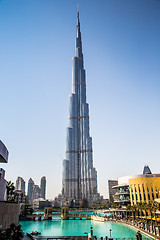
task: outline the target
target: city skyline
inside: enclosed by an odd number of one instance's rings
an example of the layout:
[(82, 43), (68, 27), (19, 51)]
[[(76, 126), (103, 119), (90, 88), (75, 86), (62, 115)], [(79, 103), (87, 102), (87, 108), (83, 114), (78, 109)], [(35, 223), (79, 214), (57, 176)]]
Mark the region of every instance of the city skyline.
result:
[[(159, 75), (160, 53), (159, 45), (160, 39), (160, 2), (156, 0), (136, 0), (128, 2), (124, 0), (106, 1), (79, 1), (81, 21), (81, 28), (83, 32), (83, 51), (85, 55), (84, 65), (87, 70), (87, 100), (90, 104), (91, 128), (91, 136), (93, 137), (94, 161), (98, 174), (98, 191), (106, 197), (107, 191), (107, 180), (129, 175), (141, 173), (144, 165), (148, 164), (154, 173), (160, 172), (159, 164), (160, 154), (159, 146), (160, 142), (160, 97), (159, 93), (160, 87)], [(9, 151), (9, 160), (7, 165), (0, 164), (6, 171), (6, 179), (14, 181), (18, 176), (22, 176), (26, 182), (33, 175), (36, 183), (42, 175), (47, 177), (47, 198), (52, 198), (60, 193), (62, 187), (61, 182), (62, 162), (64, 155), (68, 108), (68, 96), (70, 92), (71, 72), (71, 59), (73, 55), (77, 6), (75, 1), (61, 1), (56, 2), (40, 0), (38, 2), (17, 0), (13, 2), (2, 1), (0, 2), (1, 42), (1, 56), (0, 63), (2, 68), (0, 75), (2, 91), (1, 100), (2, 112), (0, 129), (1, 139), (6, 145)]]
[(27, 191), (26, 192), (26, 196), (28, 196), (30, 204), (31, 202), (32, 204), (33, 200), (43, 198), (41, 199), (46, 199), (46, 178), (44, 175), (42, 178), (41, 176), (40, 184), (35, 184), (34, 180), (30, 177), (28, 181)]

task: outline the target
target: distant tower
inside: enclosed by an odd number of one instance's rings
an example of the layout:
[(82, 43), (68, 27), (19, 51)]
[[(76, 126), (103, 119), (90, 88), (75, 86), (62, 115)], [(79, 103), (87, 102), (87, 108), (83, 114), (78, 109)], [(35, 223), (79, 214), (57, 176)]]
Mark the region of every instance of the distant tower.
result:
[(67, 128), (66, 151), (66, 159), (63, 160), (63, 168), (62, 191), (63, 196), (67, 200), (76, 200), (78, 201), (84, 199), (91, 201), (97, 193), (97, 170), (93, 167), (92, 144), (92, 138), (90, 137), (89, 124), (89, 105), (86, 101), (86, 78), (83, 60), (82, 46), (81, 37), (79, 15), (78, 11), (77, 20), (76, 38), (75, 45), (75, 57), (72, 58), (72, 93), (70, 94), (69, 119), (69, 127)]
[(41, 192), (40, 196), (41, 194), (41, 198), (45, 199), (46, 195), (46, 178), (44, 175), (41, 179), (41, 180), (40, 186)]
[(29, 198), (29, 202), (32, 203), (33, 199), (33, 194), (34, 182), (31, 177), (28, 182), (28, 191), (27, 195)]
[(152, 173), (148, 165), (145, 165), (143, 171), (143, 175), (148, 174), (152, 174)]
[(23, 178), (21, 177), (17, 177), (16, 184), (16, 190), (20, 190), (24, 192), (25, 194), (25, 182)]
[(39, 186), (34, 184), (33, 187), (32, 200), (40, 198), (40, 190)]
[(112, 187), (118, 185), (118, 180), (108, 180), (108, 185), (109, 197), (109, 201), (112, 202), (114, 201), (114, 196), (117, 191), (117, 189), (112, 189)]

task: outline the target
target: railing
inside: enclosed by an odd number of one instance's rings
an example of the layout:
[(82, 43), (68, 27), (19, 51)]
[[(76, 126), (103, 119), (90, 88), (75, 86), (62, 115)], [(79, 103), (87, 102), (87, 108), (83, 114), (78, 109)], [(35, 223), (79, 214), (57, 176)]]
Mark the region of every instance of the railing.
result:
[(43, 236), (39, 236), (34, 238), (36, 239), (34, 240), (87, 240), (88, 238), (88, 236), (45, 236), (41, 237)]
[[(33, 238), (36, 240), (88, 240), (88, 236), (43, 236), (45, 237), (40, 236), (38, 237)], [(109, 238), (106, 236), (107, 237), (102, 237), (98, 238), (95, 236), (93, 237), (92, 238), (92, 239), (99, 240), (137, 240), (137, 238), (111, 238), (113, 237)], [(150, 238), (146, 238), (142, 237), (143, 240), (147, 240)]]
[[(153, 239), (160, 239), (160, 226), (156, 226), (150, 223), (151, 224), (141, 221), (143, 222), (137, 221), (133, 221), (132, 219), (132, 221), (122, 218), (124, 219), (120, 218), (119, 219), (114, 217), (112, 218), (107, 218), (108, 221), (119, 223), (123, 223), (137, 228), (138, 229), (144, 234), (146, 233), (147, 234), (151, 235), (152, 237), (156, 237)], [(145, 239), (144, 237), (143, 239)], [(148, 239), (147, 237), (146, 239)]]
[[(102, 237), (100, 238), (96, 238), (94, 239), (101, 240), (137, 240), (137, 238), (114, 238), (110, 237), (112, 238), (104, 237), (105, 238)], [(146, 238), (142, 237), (142, 240), (149, 240), (149, 238)]]

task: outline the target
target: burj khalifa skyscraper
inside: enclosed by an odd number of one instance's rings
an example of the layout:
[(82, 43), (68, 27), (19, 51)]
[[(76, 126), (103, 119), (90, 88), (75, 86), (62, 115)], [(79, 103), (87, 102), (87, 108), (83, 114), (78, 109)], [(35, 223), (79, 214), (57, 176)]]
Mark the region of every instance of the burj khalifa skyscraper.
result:
[(89, 120), (89, 106), (86, 100), (86, 79), (84, 65), (83, 61), (82, 44), (81, 37), (79, 15), (78, 11), (77, 18), (76, 36), (75, 47), (75, 55), (72, 59), (72, 92), (69, 97), (69, 126), (67, 127), (66, 150), (66, 157), (63, 161), (63, 169), (62, 190), (62, 194), (66, 200), (77, 200), (86, 199), (91, 201), (97, 193), (97, 170), (93, 167), (92, 138), (90, 137)]

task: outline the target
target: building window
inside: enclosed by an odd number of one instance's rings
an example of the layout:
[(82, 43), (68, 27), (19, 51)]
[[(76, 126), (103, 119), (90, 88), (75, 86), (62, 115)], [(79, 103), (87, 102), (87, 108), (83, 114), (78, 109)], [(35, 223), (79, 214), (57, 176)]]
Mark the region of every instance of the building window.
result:
[(139, 185), (139, 194), (140, 202), (142, 202), (142, 199), (140, 187)]
[(144, 186), (142, 186), (143, 190), (144, 201), (146, 202), (146, 198), (145, 193)]
[(151, 187), (152, 195), (152, 202), (154, 200), (154, 196), (153, 187)]
[(136, 186), (135, 188), (135, 192), (136, 200), (136, 204), (138, 202), (137, 191)]
[(155, 187), (156, 191), (156, 198), (158, 198), (158, 194), (157, 187)]
[(133, 188), (131, 186), (131, 199), (134, 205), (134, 199)]
[(150, 200), (150, 195), (148, 187), (147, 187), (148, 199), (149, 202)]

